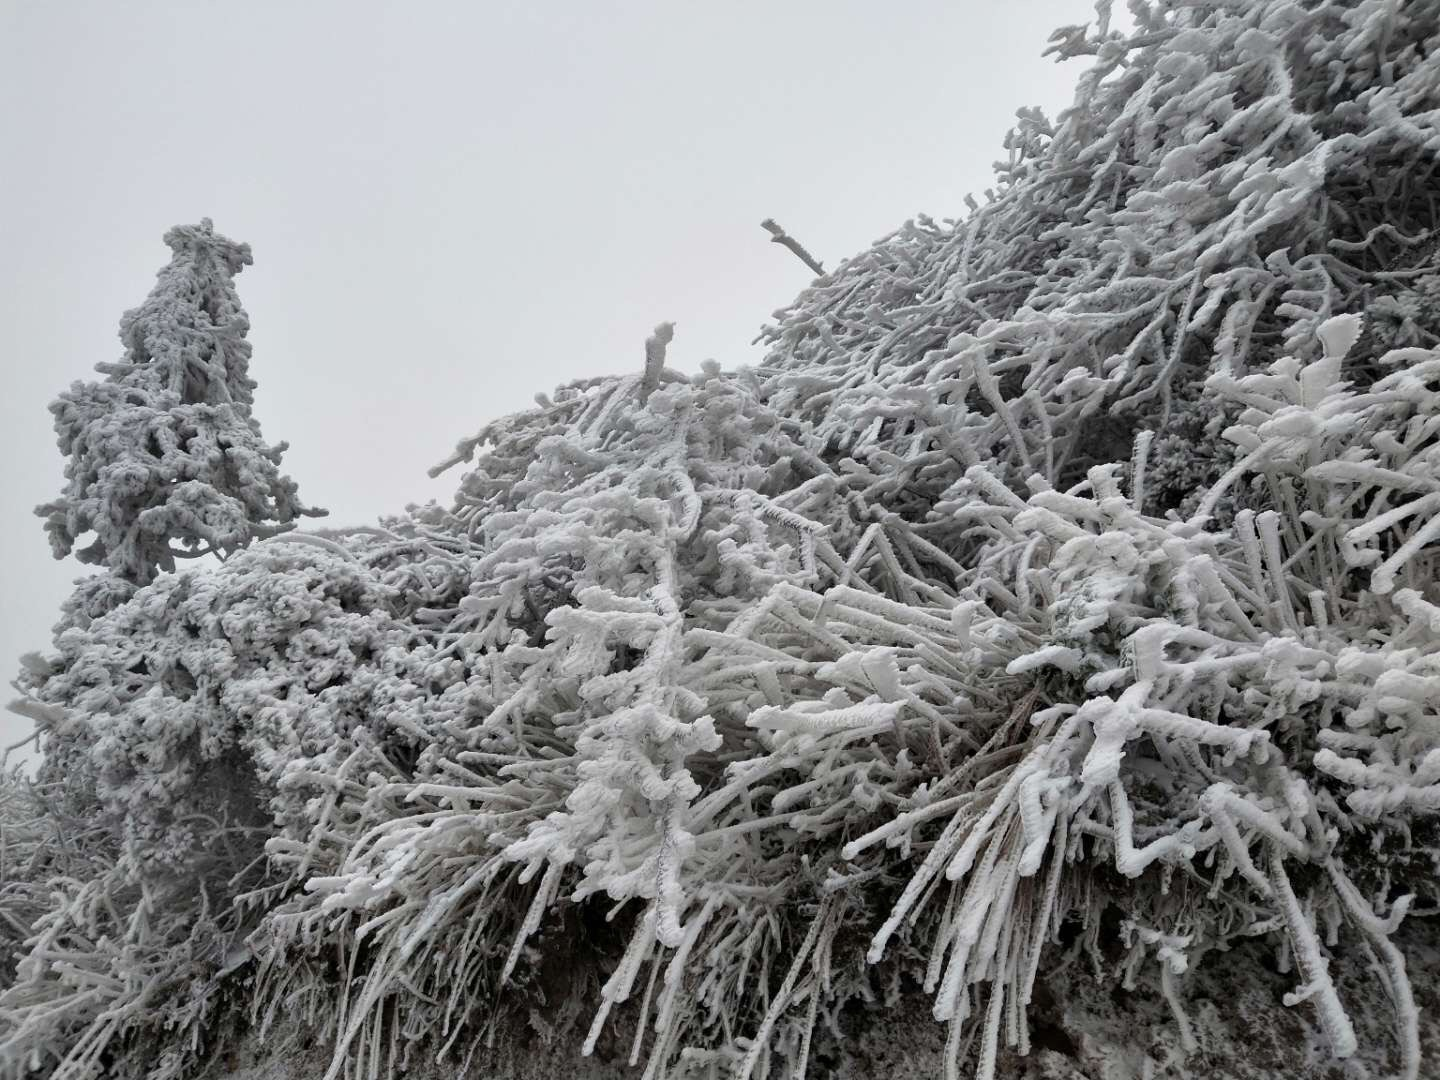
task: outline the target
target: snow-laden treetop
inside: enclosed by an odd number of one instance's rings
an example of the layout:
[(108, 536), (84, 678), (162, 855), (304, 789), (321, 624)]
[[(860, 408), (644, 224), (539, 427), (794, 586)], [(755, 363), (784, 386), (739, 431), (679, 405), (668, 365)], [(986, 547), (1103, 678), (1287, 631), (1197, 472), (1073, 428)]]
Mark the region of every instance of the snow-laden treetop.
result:
[(68, 554), (83, 535), (94, 532), (94, 542), (75, 553), (82, 562), (104, 564), (116, 579), (138, 585), (152, 580), (158, 570), (174, 571), (176, 558), (231, 553), (258, 537), (276, 535), (308, 510), (297, 498), (295, 484), (278, 471), (285, 444), (266, 446), (251, 411), (255, 382), (249, 378), (249, 322), (235, 290), (234, 277), (252, 261), (249, 247), (216, 234), (209, 218), (196, 226), (176, 226), (164, 235), (174, 255), (143, 304), (123, 315), (119, 332), (126, 351), (119, 362), (97, 364), (104, 382), (75, 383), (51, 406), (60, 449), (68, 458), (65, 490), (58, 500), (40, 507), (57, 558)]

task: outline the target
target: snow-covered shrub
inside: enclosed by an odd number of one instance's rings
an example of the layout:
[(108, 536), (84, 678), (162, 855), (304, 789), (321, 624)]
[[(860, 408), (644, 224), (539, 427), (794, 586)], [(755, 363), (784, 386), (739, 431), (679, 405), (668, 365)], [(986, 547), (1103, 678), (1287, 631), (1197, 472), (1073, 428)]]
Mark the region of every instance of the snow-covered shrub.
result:
[(6, 869), (0, 884), (0, 979), (8, 985), (14, 978), (22, 944), (35, 920), (47, 907), (47, 898), (43, 883), (50, 867), (46, 865), (54, 852), (55, 829), (32, 783), (17, 770), (0, 774), (0, 861)]
[[(1135, 4), (1132, 36), (1098, 25), (1060, 31), (1055, 50), (1096, 60), (1058, 124), (1023, 110), (996, 193), (960, 222), (916, 221), (816, 281), (767, 332), (771, 352), (759, 369), (682, 375), (664, 366), (673, 328), (657, 328), (640, 373), (573, 384), (464, 441), (446, 465), (470, 462), (455, 500), (361, 528), (277, 535), (207, 571), (146, 576), (77, 594), (51, 656), (22, 675), (23, 709), (45, 725), (44, 779), (96, 823), (94, 868), (60, 883), (54, 909), (33, 922), (15, 983), (0, 995), (0, 1063), (71, 1076), (139, 1060), (146, 1011), (183, 1026), (165, 1066), (174, 1075), (242, 997), (258, 1025), (300, 1011), (335, 1045), (331, 1075), (384, 1076), (419, 1054), (466, 1054), (546, 956), (614, 935), (585, 1050), (622, 1028), (648, 1077), (804, 1075), (816, 1026), (837, 1030), (842, 1007), (922, 986), (950, 1031), (949, 1068), (993, 1077), (1002, 1045), (1027, 1052), (1026, 1008), (1049, 962), (1068, 949), (1122, 983), (1151, 963), (1188, 1046), (1185, 971), (1241, 936), (1268, 936), (1340, 1058), (1362, 1049), (1327, 964), (1341, 938), (1368, 952), (1395, 1011), (1400, 1074), (1420, 1075), (1416, 1010), (1393, 930), (1412, 909), (1435, 912), (1440, 841), (1440, 357), (1422, 304), (1440, 225), (1427, 185), (1440, 141), (1440, 14), (1423, 4), (1256, 2)], [(214, 915), (179, 918), (185, 889)]]

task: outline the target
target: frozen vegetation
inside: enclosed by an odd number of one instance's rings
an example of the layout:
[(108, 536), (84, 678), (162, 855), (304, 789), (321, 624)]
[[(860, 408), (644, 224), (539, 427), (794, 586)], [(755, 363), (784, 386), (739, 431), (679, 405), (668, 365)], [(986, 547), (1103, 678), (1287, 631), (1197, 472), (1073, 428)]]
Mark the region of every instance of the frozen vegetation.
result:
[[(175, 255), (146, 302), (122, 320), (123, 358), (53, 405), (69, 483), (41, 512), (56, 548), (102, 568), (76, 585), (47, 655), (25, 657), (16, 709), (37, 721), (43, 757), (33, 784), (13, 775), (0, 790), (0, 1075), (178, 1079), (268, 1025), (309, 1025), (330, 1080), (465, 1062), (505, 1015), (580, 1016), (578, 1044), (637, 1076), (803, 1077), (855, 1007), (933, 1012), (946, 1074), (987, 1077), (1031, 1048), (1032, 1015), (1051, 971), (1156, 989), (1164, 1009), (1132, 1013), (1196, 1055), (1209, 1037), (1194, 988), (1219, 952), (1275, 972), (1289, 991), (1267, 1009), (1302, 1013), (1324, 1033), (1320, 1059), (1371, 1061), (1390, 1076), (1432, 1075), (1410, 976), (1440, 897), (1440, 7), (1375, 0), (1133, 0), (1134, 32), (1111, 30), (1108, 15), (1055, 34), (1053, 51), (1092, 60), (1059, 120), (1022, 109), (992, 192), (958, 221), (915, 220), (812, 283), (764, 332), (769, 352), (758, 368), (683, 374), (665, 365), (673, 328), (661, 324), (628, 374), (573, 383), (466, 439), (442, 467), (465, 466), (455, 498), (357, 528), (295, 528), (306, 509), (253, 418), (246, 320), (233, 285), (250, 252), (201, 224), (166, 235)], [(557, 998), (549, 972), (572, 961), (596, 973)], [(1339, 956), (1359, 958), (1360, 984), (1335, 976)], [(1355, 985), (1386, 1006), (1357, 1015)], [(210, 553), (222, 562), (178, 570), (175, 560)]]

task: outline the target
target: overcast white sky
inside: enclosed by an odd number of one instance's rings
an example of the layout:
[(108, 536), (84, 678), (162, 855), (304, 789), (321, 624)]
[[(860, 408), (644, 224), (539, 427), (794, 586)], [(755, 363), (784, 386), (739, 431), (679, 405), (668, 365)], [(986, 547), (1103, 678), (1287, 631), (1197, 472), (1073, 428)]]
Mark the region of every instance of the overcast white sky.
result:
[[(59, 493), (62, 467), (45, 406), (59, 390), (119, 355), (118, 318), (144, 298), (169, 253), (159, 239), (169, 225), (211, 216), (221, 232), (252, 244), (256, 261), (237, 281), (252, 322), (258, 417), (269, 440), (291, 442), (285, 465), (309, 503), (330, 508), (332, 521), (356, 522), (452, 491), (458, 472), (431, 482), (424, 474), (462, 436), (564, 381), (641, 366), (644, 338), (659, 320), (678, 323), (669, 366), (690, 371), (712, 356), (728, 368), (759, 359), (750, 342), (767, 316), (807, 284), (808, 271), (758, 227), (772, 215), (830, 267), (919, 212), (958, 217), (965, 192), (984, 190), (1016, 107), (1039, 104), (1053, 117), (1067, 102), (1080, 67), (1039, 57), (1051, 29), (1094, 18), (1086, 0), (835, 0), (415, 2), (0, 0), (0, 324), (3, 328), (0, 669), (8, 682), (20, 652), (48, 648), (50, 624), (80, 565), (54, 562), (33, 506)], [(29, 722), (1, 714), (0, 742), (22, 737)]]

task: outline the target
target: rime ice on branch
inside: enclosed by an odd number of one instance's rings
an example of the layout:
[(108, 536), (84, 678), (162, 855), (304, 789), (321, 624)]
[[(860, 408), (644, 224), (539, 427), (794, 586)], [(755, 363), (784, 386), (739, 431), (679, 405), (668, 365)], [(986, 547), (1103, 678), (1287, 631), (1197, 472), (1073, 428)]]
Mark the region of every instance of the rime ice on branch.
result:
[[(949, 1027), (947, 1075), (997, 1076), (1006, 1053), (1030, 1050), (1025, 1011), (1061, 951), (1118, 956), (1126, 980), (1151, 970), (1186, 1048), (1205, 1042), (1186, 1008), (1185, 973), (1242, 937), (1264, 940), (1296, 974), (1285, 1003), (1313, 1013), (1335, 1057), (1370, 1053), (1329, 960), (1337, 944), (1368, 956), (1394, 1016), (1391, 1074), (1421, 1075), (1419, 1023), (1397, 929), (1410, 911), (1440, 908), (1435, 821), (1440, 795), (1440, 325), (1429, 307), (1437, 219), (1432, 180), (1440, 138), (1440, 12), (1433, 5), (1134, 2), (1135, 33), (1080, 26), (1057, 35), (1057, 51), (1096, 59), (1058, 123), (1024, 111), (993, 199), (957, 223), (918, 220), (821, 278), (781, 316), (759, 369), (683, 376), (667, 366), (668, 323), (647, 342), (645, 370), (575, 383), (465, 440), (447, 464), (471, 463), (451, 506), (419, 508), (376, 526), (273, 538), (212, 571), (162, 575), (110, 612), (59, 634), (56, 655), (21, 676), (31, 715), (53, 716), (45, 767), (90, 793), (94, 866), (62, 874), (0, 1011), (0, 1066), (35, 1056), (74, 1077), (103, 1054), (205, 1044), (198, 1002), (243, 992), (260, 1018), (303, 1003), (335, 1040), (330, 1075), (389, 1076), (389, 1055), (468, 1046), (577, 926), (613, 925), (618, 941), (593, 1007), (587, 1051), (620, 1025), (653, 1079), (685, 1064), (739, 1078), (804, 1077), (813, 1040), (850, 1000), (891, 1000), (908, 979)], [(234, 951), (192, 932), (213, 887)], [(225, 775), (245, 778), (254, 830), (236, 834)], [(264, 854), (240, 885), (221, 855), (254, 853)], [(170, 888), (163, 927), (149, 899)]]

